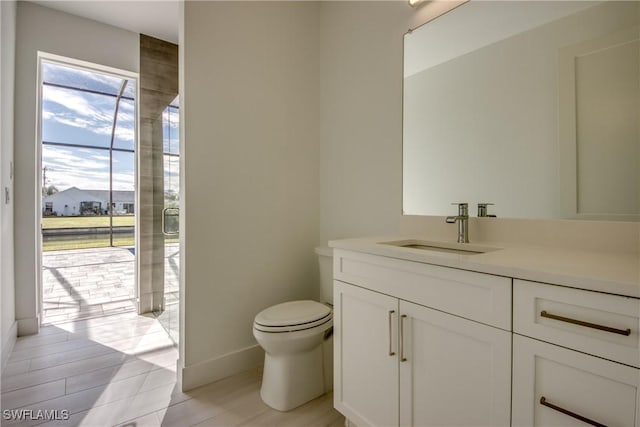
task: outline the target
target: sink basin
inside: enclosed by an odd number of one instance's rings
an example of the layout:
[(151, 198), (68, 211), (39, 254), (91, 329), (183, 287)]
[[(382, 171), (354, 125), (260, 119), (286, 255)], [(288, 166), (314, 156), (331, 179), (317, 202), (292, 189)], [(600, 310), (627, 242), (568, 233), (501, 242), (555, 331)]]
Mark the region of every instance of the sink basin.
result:
[(385, 242), (379, 242), (382, 244), (394, 246), (402, 248), (415, 249), (465, 255), (472, 255), (486, 253), (502, 249), (500, 248), (481, 245), (456, 243), (442, 242), (421, 240), (409, 239), (410, 240), (405, 240)]

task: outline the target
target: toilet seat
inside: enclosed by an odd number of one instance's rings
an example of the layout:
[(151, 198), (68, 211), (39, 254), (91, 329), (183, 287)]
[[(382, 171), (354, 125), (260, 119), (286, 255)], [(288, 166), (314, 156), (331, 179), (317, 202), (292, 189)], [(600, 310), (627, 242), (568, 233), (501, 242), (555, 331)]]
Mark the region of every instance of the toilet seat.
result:
[(314, 328), (326, 324), (332, 320), (332, 310), (327, 306), (312, 300), (304, 300), (300, 301), (293, 301), (280, 304), (270, 307), (257, 314), (254, 320), (254, 329), (259, 331), (277, 333), (299, 331)]

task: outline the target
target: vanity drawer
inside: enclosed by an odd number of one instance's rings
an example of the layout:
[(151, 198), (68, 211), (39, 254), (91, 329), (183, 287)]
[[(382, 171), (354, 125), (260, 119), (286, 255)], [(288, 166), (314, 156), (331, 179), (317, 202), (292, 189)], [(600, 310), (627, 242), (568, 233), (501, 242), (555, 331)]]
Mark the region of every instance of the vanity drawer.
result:
[(334, 279), (372, 290), (428, 307), (506, 330), (511, 330), (511, 279), (503, 277), (397, 259), (342, 250), (334, 250)]
[(640, 368), (640, 349), (639, 336), (640, 314), (640, 300), (631, 298), (514, 279), (513, 329), (516, 333)]
[(638, 407), (640, 377), (638, 369), (518, 335), (513, 336), (513, 373), (512, 426), (539, 426), (543, 427), (564, 426), (585, 426), (593, 422), (608, 426), (638, 426), (640, 411)]

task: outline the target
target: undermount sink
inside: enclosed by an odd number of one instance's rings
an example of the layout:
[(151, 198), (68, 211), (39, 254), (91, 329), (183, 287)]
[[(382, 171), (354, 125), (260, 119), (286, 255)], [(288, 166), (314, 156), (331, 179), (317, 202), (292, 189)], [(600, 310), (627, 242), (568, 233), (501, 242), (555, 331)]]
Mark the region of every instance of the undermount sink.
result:
[(490, 252), (502, 249), (502, 248), (480, 245), (464, 243), (455, 243), (431, 241), (421, 240), (409, 239), (405, 240), (384, 242), (379, 242), (382, 244), (394, 246), (402, 248), (415, 249), (465, 255), (472, 255)]

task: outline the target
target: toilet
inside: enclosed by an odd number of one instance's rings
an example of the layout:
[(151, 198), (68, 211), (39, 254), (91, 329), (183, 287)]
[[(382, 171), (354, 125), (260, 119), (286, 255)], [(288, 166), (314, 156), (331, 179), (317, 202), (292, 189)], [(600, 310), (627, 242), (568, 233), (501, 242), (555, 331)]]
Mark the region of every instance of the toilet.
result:
[(253, 334), (259, 344), (265, 351), (265, 358), (261, 392), (262, 400), (269, 406), (280, 411), (287, 411), (299, 406), (331, 390), (332, 386), (332, 337), (333, 315), (331, 306), (333, 294), (332, 287), (332, 249), (327, 247), (318, 247), (315, 251), (318, 256), (320, 267), (321, 302), (309, 300), (292, 301), (279, 304), (267, 308), (256, 315), (253, 324)]

